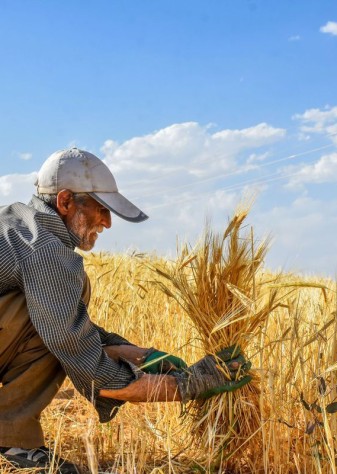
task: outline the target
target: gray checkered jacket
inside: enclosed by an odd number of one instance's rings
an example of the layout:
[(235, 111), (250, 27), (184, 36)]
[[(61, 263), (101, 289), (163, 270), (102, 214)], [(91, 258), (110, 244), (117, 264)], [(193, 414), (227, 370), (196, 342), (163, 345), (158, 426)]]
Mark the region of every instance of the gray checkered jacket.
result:
[(108, 332), (92, 323), (88, 315), (86, 306), (81, 298), (85, 275), (82, 257), (74, 251), (77, 243), (76, 236), (69, 232), (58, 214), (34, 195), (29, 205), (18, 203), (0, 208), (0, 296), (13, 289), (19, 289), (25, 294), (28, 310), (32, 323), (48, 349), (58, 360), (78, 391), (94, 404), (99, 414), (101, 423), (108, 421), (118, 412), (118, 407), (125, 402), (98, 397), (99, 389), (118, 389), (124, 387), (137, 378), (137, 372), (125, 362), (118, 363), (109, 358), (102, 349), (102, 345), (131, 344), (119, 335)]

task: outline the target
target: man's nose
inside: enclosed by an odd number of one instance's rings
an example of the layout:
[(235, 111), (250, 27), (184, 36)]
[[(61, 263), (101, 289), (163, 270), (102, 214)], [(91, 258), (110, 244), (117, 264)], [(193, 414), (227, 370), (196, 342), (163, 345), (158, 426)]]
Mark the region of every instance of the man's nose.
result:
[(111, 227), (111, 213), (107, 209), (102, 213), (101, 224), (107, 229)]

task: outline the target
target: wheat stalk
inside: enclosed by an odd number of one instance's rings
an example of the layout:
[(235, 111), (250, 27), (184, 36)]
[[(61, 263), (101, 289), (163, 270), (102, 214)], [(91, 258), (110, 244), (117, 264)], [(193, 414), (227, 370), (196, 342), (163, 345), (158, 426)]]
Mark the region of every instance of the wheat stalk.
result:
[[(252, 231), (247, 235), (242, 235), (242, 228), (249, 209), (239, 209), (230, 221), (222, 234), (214, 234), (207, 224), (202, 240), (193, 249), (184, 244), (175, 266), (154, 265), (154, 270), (162, 277), (166, 278), (168, 285), (161, 279), (157, 281), (162, 290), (177, 301), (186, 312), (198, 329), (205, 353), (212, 354), (225, 347), (238, 343), (246, 355), (252, 338), (257, 336), (269, 315), (278, 305), (277, 288), (271, 288), (255, 276), (261, 267), (268, 248), (268, 239), (256, 245)], [(236, 392), (220, 395), (204, 402), (192, 401), (187, 407), (187, 416), (185, 420), (209, 468), (225, 468), (238, 470), (251, 469), (251, 463), (262, 458), (260, 392), (258, 375), (252, 370), (253, 382)], [(240, 456), (232, 456), (240, 449)]]

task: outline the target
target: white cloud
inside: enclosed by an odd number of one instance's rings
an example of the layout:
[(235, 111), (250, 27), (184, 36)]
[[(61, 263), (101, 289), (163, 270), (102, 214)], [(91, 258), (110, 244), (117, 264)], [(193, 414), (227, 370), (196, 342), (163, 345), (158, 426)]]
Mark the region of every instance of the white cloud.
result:
[(314, 108), (306, 110), (303, 114), (297, 114), (292, 117), (294, 120), (298, 120), (300, 123), (300, 129), (301, 135), (299, 136), (305, 136), (308, 140), (308, 134), (313, 133), (318, 133), (324, 135), (337, 145), (337, 106), (331, 107), (327, 106), (323, 109)]
[(32, 159), (32, 153), (25, 152), (23, 153), (18, 153), (20, 159), (27, 161)]
[(337, 106), (333, 107), (327, 106), (322, 110), (317, 108), (307, 109), (303, 114), (295, 114), (292, 118), (297, 119), (303, 122), (308, 123), (312, 122), (322, 127), (328, 123), (337, 119)]
[(301, 36), (299, 35), (292, 35), (294, 36), (290, 36), (288, 39), (288, 41), (299, 41), (301, 40)]
[(292, 170), (294, 174), (290, 179), (289, 184), (290, 186), (294, 186), (301, 185), (305, 183), (333, 183), (337, 182), (337, 153), (332, 153), (327, 155), (323, 155), (318, 161), (312, 164), (303, 166), (297, 167), (288, 168), (288, 171)]
[[(294, 190), (303, 190), (303, 185), (313, 183), (319, 184), (326, 183), (333, 183), (337, 182), (337, 152), (333, 151), (331, 153), (325, 154), (320, 157), (313, 163), (287, 167), (283, 170), (287, 175), (292, 174), (287, 185)], [(334, 149), (337, 144), (337, 106), (325, 106), (323, 109), (313, 108), (307, 110), (303, 113), (294, 115), (292, 118), (300, 122), (300, 132), (298, 137), (300, 141), (306, 140), (310, 140), (312, 134), (319, 134), (331, 141), (333, 144), (324, 146), (321, 148), (330, 148)]]
[(316, 276), (320, 274), (335, 276), (337, 272), (337, 239), (335, 238), (337, 225), (337, 199), (329, 202), (304, 196), (296, 199), (288, 205), (275, 206), (262, 212), (253, 212), (252, 216), (257, 235), (265, 235), (271, 232), (273, 239), (273, 243), (267, 258), (267, 264), (272, 268), (278, 268), (289, 271), (315, 274)]
[(247, 160), (247, 164), (254, 164), (259, 163), (265, 161), (269, 156), (270, 158), (270, 153), (268, 152), (264, 152), (266, 153), (259, 154), (253, 153), (250, 155), (249, 156)]
[(285, 134), (285, 130), (272, 127), (265, 123), (261, 123), (257, 125), (249, 128), (238, 130), (226, 129), (216, 133), (211, 136), (215, 139), (220, 139), (227, 143), (234, 144), (236, 149), (244, 147), (252, 147), (261, 146), (267, 143), (270, 143), (277, 139), (283, 138)]
[(311, 138), (312, 137), (308, 134), (301, 132), (298, 135), (298, 140), (301, 141), (309, 141)]
[(200, 147), (203, 147), (207, 141), (207, 127), (200, 127), (196, 122), (187, 122), (189, 123), (175, 124), (142, 137), (135, 137), (119, 145), (114, 140), (107, 140), (101, 149), (105, 157), (106, 162), (113, 172), (146, 172), (146, 174), (169, 172), (173, 170), (182, 168), (182, 159), (190, 161), (194, 155), (199, 153)]
[(333, 35), (337, 35), (337, 22), (329, 21), (325, 25), (320, 28), (320, 32), (325, 33), (327, 33)]
[(120, 173), (137, 174), (138, 180), (141, 173), (148, 177), (157, 176), (162, 178), (166, 175), (178, 175), (182, 173), (186, 176), (208, 176), (220, 172), (232, 171), (237, 168), (238, 154), (246, 150), (258, 148), (269, 145), (283, 138), (286, 133), (284, 129), (276, 128), (264, 123), (249, 128), (238, 130), (222, 130), (212, 134), (210, 128), (201, 126), (195, 122), (178, 123), (142, 137), (136, 137), (121, 144), (111, 140), (107, 140), (101, 149), (104, 155), (105, 161), (113, 172)]
[(28, 202), (35, 191), (34, 184), (37, 176), (37, 172), (33, 172), (29, 174), (14, 174), (10, 175), (0, 176), (0, 193), (1, 205), (9, 204), (13, 202), (19, 201), (24, 202)]

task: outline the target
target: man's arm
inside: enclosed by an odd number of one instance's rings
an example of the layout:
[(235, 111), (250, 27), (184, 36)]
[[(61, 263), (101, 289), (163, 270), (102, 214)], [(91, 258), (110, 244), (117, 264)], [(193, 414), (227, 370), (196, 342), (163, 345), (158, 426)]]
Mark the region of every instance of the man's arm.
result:
[(103, 348), (107, 355), (114, 360), (118, 362), (121, 358), (127, 360), (132, 363), (138, 367), (144, 364), (148, 350), (148, 349), (132, 345), (114, 345), (110, 346), (104, 346)]
[(100, 389), (121, 389), (139, 377), (134, 367), (126, 362), (113, 360), (103, 351), (100, 336), (96, 328), (90, 320), (84, 303), (81, 298), (84, 274), (82, 257), (63, 245), (58, 241), (52, 241), (37, 250), (27, 258), (20, 262), (23, 288), (26, 298), (28, 311), (33, 324), (48, 349), (58, 359), (78, 390), (92, 401), (97, 397)]
[(108, 345), (114, 346), (125, 345), (134, 346), (134, 344), (133, 344), (123, 337), (115, 333), (109, 332), (104, 329), (96, 324), (93, 323), (93, 324), (98, 332), (102, 343), (103, 345), (110, 346)]
[(138, 380), (119, 390), (100, 390), (100, 396), (108, 398), (115, 398), (113, 399), (133, 402), (161, 402), (180, 401), (182, 400), (175, 377), (170, 375), (152, 375), (146, 374)]
[(144, 375), (138, 380), (119, 390), (102, 390), (99, 392), (101, 397), (113, 398), (119, 400), (134, 402), (173, 401), (181, 401), (185, 402), (196, 399), (206, 399), (227, 392), (231, 392), (244, 386), (252, 380), (252, 376), (248, 374), (252, 364), (245, 359), (238, 344), (225, 348), (214, 355), (207, 355), (203, 358), (191, 366), (179, 372), (173, 370), (172, 375)]

